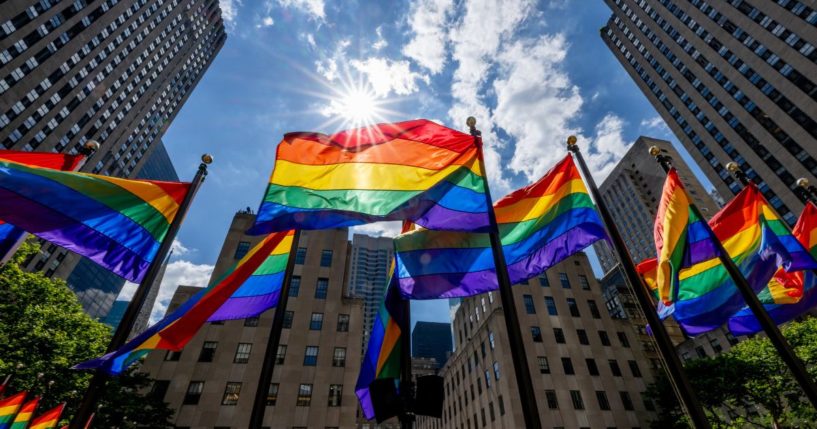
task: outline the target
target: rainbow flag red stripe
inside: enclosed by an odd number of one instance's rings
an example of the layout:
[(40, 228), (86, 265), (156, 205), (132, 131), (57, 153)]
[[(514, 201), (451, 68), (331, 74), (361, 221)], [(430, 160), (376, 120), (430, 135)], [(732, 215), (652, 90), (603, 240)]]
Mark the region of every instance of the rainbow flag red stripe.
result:
[(155, 256), (190, 186), (186, 183), (123, 179), (84, 173), (60, 171), (20, 162), (0, 150), (0, 219), (39, 237), (87, 257), (109, 270), (131, 281), (140, 282)]
[(427, 120), (415, 120), (398, 123), (383, 124), (326, 135), (317, 133), (288, 133), (278, 147), (274, 168), (254, 226), (249, 233), (257, 235), (292, 229), (321, 229), (343, 227), (384, 220), (410, 220), (427, 228), (472, 231), (482, 230), (488, 227), (487, 205), (475, 138)]
[(0, 400), (0, 429), (9, 429), (18, 411), (24, 402), (28, 392), (20, 392), (5, 399)]
[[(270, 270), (281, 266), (280, 255), (287, 256), (293, 244), (294, 230), (271, 234), (250, 250), (235, 266), (219, 279), (212, 282), (209, 286), (192, 297), (172, 313), (165, 317), (119, 349), (104, 356), (75, 365), (74, 369), (102, 369), (113, 375), (119, 374), (150, 351), (156, 349), (172, 350), (177, 351), (182, 349), (198, 331), (204, 322), (254, 316), (276, 304), (281, 285), (281, 278), (274, 273), (269, 275)], [(250, 280), (253, 276), (266, 277), (264, 286), (259, 279)], [(258, 297), (255, 301), (244, 299), (249, 297)], [(243, 289), (245, 294), (235, 295)], [(251, 287), (244, 289), (245, 284)]]
[(32, 420), (31, 424), (28, 429), (51, 429), (56, 428), (66, 404), (62, 403)]
[(14, 419), (9, 429), (26, 429), (28, 425), (31, 420), (34, 413), (39, 402), (40, 397), (36, 397), (31, 400), (25, 403), (20, 409)]

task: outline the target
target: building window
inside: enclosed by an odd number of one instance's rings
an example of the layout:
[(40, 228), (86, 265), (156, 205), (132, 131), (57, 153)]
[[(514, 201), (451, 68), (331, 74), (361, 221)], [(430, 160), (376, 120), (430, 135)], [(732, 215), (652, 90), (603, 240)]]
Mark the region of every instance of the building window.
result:
[(710, 338), (709, 341), (710, 345), (715, 353), (720, 353), (723, 349), (723, 348), (720, 344), (718, 339), (716, 338)]
[(599, 319), (601, 318), (599, 310), (595, 301), (593, 300), (588, 300), (587, 302), (590, 309), (591, 315), (594, 319)]
[(258, 317), (251, 317), (244, 319), (244, 326), (247, 327), (257, 327), (259, 323), (260, 318)]
[(601, 342), (603, 346), (609, 346), (611, 345), (609, 337), (606, 331), (599, 331), (599, 337)]
[(534, 326), (530, 328), (532, 336), (534, 342), (542, 342), (541, 328)]
[(212, 362), (214, 357), (217, 346), (217, 342), (206, 341), (203, 345), (198, 361), (201, 362)]
[(248, 252), (250, 248), (250, 242), (246, 241), (240, 241), (235, 251), (234, 258), (234, 259), (239, 260), (245, 256)]
[(505, 410), (504, 403), (502, 395), (499, 395), (498, 398), (498, 404), (500, 416), (502, 416), (505, 414)]
[(317, 299), (326, 299), (328, 287), (328, 278), (318, 278), (316, 286), (315, 295), (314, 297)]
[(164, 401), (164, 398), (169, 388), (170, 384), (170, 380), (155, 380), (152, 385), (149, 395), (154, 398), (160, 401)]
[(570, 313), (572, 317), (580, 317), (580, 315), (577, 303), (575, 299), (573, 298), (567, 298), (567, 302), (569, 310)]
[(272, 406), (276, 405), (277, 401), (278, 394), (279, 388), (279, 383), (271, 383), (269, 386), (268, 393), (266, 401), (266, 406)]
[(573, 406), (574, 409), (579, 410), (583, 410), (584, 408), (583, 400), (581, 394), (581, 392), (577, 390), (571, 390), (570, 393)]
[(614, 359), (610, 359), (608, 360), (612, 375), (617, 377), (621, 377), (622, 373), (618, 364), (616, 360)]
[(337, 407), (341, 406), (342, 396), (342, 385), (338, 384), (332, 384), (329, 386), (328, 407)]
[(491, 377), (489, 369), (484, 371), (485, 378), (486, 388), (490, 388), (491, 386)]
[(333, 360), (332, 367), (345, 367), (346, 355), (346, 348), (336, 347), (333, 353)]
[(637, 362), (634, 360), (629, 360), (628, 363), (629, 366), (633, 377), (642, 377), (642, 374), (639, 367), (638, 366)]
[(339, 314), (338, 316), (337, 327), (337, 331), (340, 332), (348, 332), (349, 328), (350, 315), (346, 314)]
[(550, 284), (548, 279), (546, 275), (543, 275), (539, 277), (539, 282), (541, 286), (542, 287), (550, 287)]
[(549, 409), (558, 409), (558, 401), (557, 396), (555, 390), (545, 390), (547, 404)]
[(554, 335), (555, 339), (556, 342), (560, 344), (565, 344), (566, 342), (564, 333), (562, 328), (553, 328)]
[(559, 275), (560, 282), (563, 288), (568, 289), (570, 288), (570, 283), (567, 274), (563, 272), (560, 272)]
[(500, 367), (498, 362), (493, 362), (493, 368), (495, 379), (498, 380), (500, 379)]
[(286, 311), (284, 315), (283, 326), (284, 329), (291, 329), (294, 317), (294, 311)]
[(523, 301), (526, 309), (526, 313), (529, 314), (534, 314), (536, 313), (534, 304), (533, 299), (531, 295), (525, 294), (527, 295), (523, 295)]
[(599, 371), (596, 363), (594, 359), (590, 358), (586, 358), (586, 364), (588, 371), (588, 373), (592, 376), (597, 376), (599, 375)]
[(567, 357), (562, 357), (561, 360), (563, 365), (564, 373), (567, 375), (574, 375), (575, 373), (571, 358)]
[(578, 329), (577, 332), (577, 336), (579, 340), (579, 343), (583, 345), (589, 345), (589, 339), (585, 330), (583, 329)]
[(310, 406), (311, 402), (312, 392), (312, 384), (300, 384), (299, 386), (298, 395), (296, 403), (296, 406)]
[(328, 249), (323, 249), (321, 255), (320, 266), (323, 267), (331, 267), (333, 252), (332, 250)]
[(628, 339), (625, 333), (623, 332), (617, 332), (617, 335), (620, 342), (623, 347), (627, 348), (631, 347)]
[(588, 279), (586, 275), (579, 275), (578, 278), (579, 276), (580, 285), (582, 290), (590, 290), (590, 285)]
[(289, 297), (297, 297), (299, 294), (300, 286), (301, 282), (301, 278), (302, 277), (293, 275), (290, 280), (290, 284), (288, 294)]
[(305, 263), (305, 259), (307, 250), (305, 247), (298, 247), (295, 258), (295, 264), (303, 265)]
[(189, 384), (183, 400), (183, 405), (193, 405), (198, 404), (200, 398), (203, 390), (204, 382), (202, 381), (191, 381)]
[(489, 330), (489, 337), (488, 335), (490, 349), (493, 350), (495, 349), (495, 338), (493, 332), (490, 332)]
[(605, 391), (596, 391), (596, 394), (599, 405), (600, 410), (611, 410), (610, 405)]
[(538, 356), (537, 361), (538, 359), (538, 363), (539, 369), (541, 374), (549, 374), (550, 370), (548, 361), (547, 357), (543, 356)]
[(304, 366), (316, 366), (317, 362), (318, 352), (318, 346), (306, 346), (304, 358), (303, 363)]
[(276, 352), (276, 365), (283, 364), (285, 360), (286, 350), (287, 352), (287, 347), (288, 346), (279, 344), (278, 348)]
[(323, 317), (323, 313), (313, 313), (311, 314), (310, 325), (310, 330), (321, 330), (322, 328)]
[(620, 395), (624, 409), (630, 411), (634, 410), (634, 408), (632, 400), (629, 393), (627, 392), (622, 391), (621, 390)]
[(238, 402), (242, 383), (238, 382), (228, 382), (226, 385), (221, 405), (235, 406)]
[(252, 343), (239, 343), (235, 353), (234, 362), (235, 363), (243, 364), (248, 362), (250, 355), (252, 347)]
[(168, 350), (165, 356), (165, 361), (179, 361), (182, 352), (180, 351), (176, 351)]

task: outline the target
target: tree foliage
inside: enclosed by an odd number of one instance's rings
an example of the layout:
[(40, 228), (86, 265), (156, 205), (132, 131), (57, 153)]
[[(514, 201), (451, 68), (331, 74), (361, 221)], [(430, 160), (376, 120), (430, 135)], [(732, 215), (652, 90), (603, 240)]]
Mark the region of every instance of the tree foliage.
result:
[[(714, 428), (743, 428), (747, 427), (768, 428), (804, 428), (817, 427), (817, 414), (768, 339), (759, 336), (741, 342), (726, 353), (716, 357), (693, 360), (686, 363), (685, 370)], [(808, 318), (804, 321), (790, 323), (781, 330), (795, 350), (796, 354), (804, 361), (813, 379), (817, 378), (817, 318)], [(660, 410), (658, 420), (654, 421), (651, 427), (658, 428), (688, 427), (668, 379), (662, 374), (651, 388), (651, 394), (658, 404)]]
[[(65, 400), (68, 404), (64, 416), (71, 416), (91, 378), (89, 373), (69, 369), (74, 365), (103, 354), (110, 339), (110, 328), (86, 315), (74, 294), (62, 280), (46, 278), (40, 273), (25, 272), (19, 268), (23, 260), (37, 251), (36, 245), (26, 242), (9, 263), (0, 268), (0, 374), (12, 376), (8, 391), (26, 391), (43, 396), (38, 410), (43, 411)], [(131, 372), (109, 382), (98, 412), (94, 420), (94, 427), (117, 428), (131, 428), (142, 427), (161, 428), (172, 427), (169, 421), (173, 413), (162, 400), (145, 393), (151, 384), (146, 375)]]

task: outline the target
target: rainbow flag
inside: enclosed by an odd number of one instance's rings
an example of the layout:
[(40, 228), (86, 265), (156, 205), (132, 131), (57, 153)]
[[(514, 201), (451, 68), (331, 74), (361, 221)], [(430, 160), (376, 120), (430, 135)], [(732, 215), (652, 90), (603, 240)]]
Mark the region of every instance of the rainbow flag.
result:
[(663, 313), (664, 318), (669, 312), (689, 335), (695, 335), (712, 330), (722, 325), (746, 304), (733, 281), (719, 261), (712, 234), (720, 240), (730, 257), (740, 269), (750, 286), (757, 292), (764, 290), (780, 265), (789, 272), (812, 268), (815, 263), (808, 253), (787, 231), (755, 186), (749, 185), (712, 218), (708, 225), (691, 210), (692, 204), (674, 168), (668, 174), (656, 219), (655, 236), (658, 264), (655, 283), (660, 301), (670, 310)]
[(17, 414), (14, 419), (9, 429), (26, 429), (38, 404), (40, 397), (35, 397), (35, 398), (27, 402), (22, 406)]
[(21, 392), (4, 399), (0, 400), (0, 429), (9, 429), (14, 418), (24, 401), (27, 394), (27, 392)]
[[(778, 270), (773, 280), (769, 285), (770, 293), (768, 298), (759, 295), (769, 316), (778, 324), (785, 323), (803, 315), (817, 306), (817, 277), (812, 270), (808, 270), (787, 273), (783, 270)], [(817, 259), (817, 208), (811, 203), (807, 203), (792, 232), (794, 237), (807, 249), (813, 258)], [(744, 308), (729, 320), (729, 329), (735, 336), (754, 334), (762, 330), (757, 320), (748, 308)]]
[[(513, 192), (494, 204), (501, 241), (511, 282), (518, 283), (538, 275), (559, 262), (606, 236), (604, 227), (571, 156), (567, 156), (537, 182)], [(470, 296), (498, 288), (493, 257), (488, 234), (430, 230), (421, 228), (398, 236), (395, 240), (397, 267), (400, 288), (404, 296), (411, 299), (432, 299)]]
[[(72, 171), (76, 169), (84, 157), (81, 155), (71, 155), (55, 153), (26, 152), (12, 151), (0, 151), (0, 158), (31, 165), (35, 165), (40, 167), (66, 171)], [(6, 254), (13, 250), (25, 235), (25, 231), (12, 225), (7, 223), (0, 219), (0, 262)]]
[(58, 424), (59, 420), (64, 409), (66, 404), (62, 403), (34, 419), (28, 429), (51, 429), (55, 428)]
[(254, 247), (230, 270), (219, 279), (212, 282), (209, 286), (192, 297), (171, 314), (165, 317), (119, 349), (104, 356), (75, 365), (74, 369), (102, 369), (113, 375), (120, 374), (129, 366), (152, 350), (159, 349), (179, 351), (184, 347), (205, 322), (249, 317), (256, 316), (265, 310), (277, 304), (283, 276), (276, 271), (286, 265), (286, 260), (282, 262), (280, 256), (288, 254), (293, 244), (294, 230), (271, 234)]
[(391, 124), (383, 124), (326, 135), (317, 133), (288, 133), (278, 147), (274, 168), (255, 223), (249, 233), (258, 235), (292, 229), (322, 229), (344, 227), (385, 220), (409, 220), (431, 229), (479, 231), (488, 228), (487, 205), (475, 138), (427, 120), (414, 120)]
[(399, 381), (401, 368), (401, 326), (408, 326), (408, 315), (404, 310), (404, 301), (401, 297), (395, 273), (395, 264), (392, 260), (391, 273), (387, 289), (373, 325), (372, 330), (356, 384), (355, 390), (365, 417), (370, 420), (375, 417), (375, 412), (370, 395), (369, 386), (375, 379), (381, 379), (392, 378)]
[(185, 183), (122, 179), (85, 173), (59, 171), (15, 161), (0, 150), (0, 214), (1, 219), (41, 238), (87, 257), (114, 273), (134, 282), (140, 282), (154, 257), (190, 186)]

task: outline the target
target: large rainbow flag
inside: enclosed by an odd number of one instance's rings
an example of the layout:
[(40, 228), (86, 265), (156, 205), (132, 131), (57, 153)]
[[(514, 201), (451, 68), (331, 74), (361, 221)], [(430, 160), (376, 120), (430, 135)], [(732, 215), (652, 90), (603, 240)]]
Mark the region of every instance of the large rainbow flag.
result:
[[(66, 171), (72, 171), (76, 169), (84, 157), (81, 155), (73, 155), (54, 153), (28, 152), (16, 151), (0, 151), (0, 158), (31, 165), (35, 165), (40, 167)], [(10, 251), (16, 247), (16, 246), (25, 235), (25, 231), (12, 225), (7, 223), (0, 219), (0, 261)]]
[(258, 235), (292, 229), (320, 229), (346, 227), (370, 222), (407, 219), (431, 229), (478, 231), (488, 228), (487, 205), (475, 138), (427, 120), (414, 120), (391, 124), (383, 124), (326, 135), (317, 133), (288, 133), (278, 147), (274, 168), (255, 223), (249, 233)]
[(9, 429), (26, 429), (34, 413), (39, 402), (40, 397), (36, 397), (27, 402), (22, 406), (12, 422)]
[(66, 404), (62, 403), (32, 420), (31, 424), (28, 429), (52, 429), (57, 427), (58, 423)]
[(190, 185), (186, 183), (123, 179), (84, 173), (60, 171), (20, 162), (0, 150), (0, 219), (48, 241), (87, 257), (109, 270), (131, 281), (139, 282), (146, 272), (169, 228)]
[[(571, 156), (568, 155), (537, 182), (513, 192), (496, 202), (494, 206), (501, 240), (511, 282), (518, 283), (538, 275), (559, 262), (606, 236), (604, 227)], [(421, 228), (398, 236), (395, 240), (397, 271), (400, 289), (405, 297), (413, 299), (431, 299), (469, 296), (496, 289), (498, 285), (488, 234), (430, 230)]]
[[(770, 317), (778, 324), (785, 323), (803, 315), (817, 306), (817, 277), (812, 270), (789, 272), (779, 269), (770, 283), (768, 294), (758, 294), (761, 301)], [(809, 252), (813, 258), (817, 259), (817, 208), (811, 203), (807, 203), (792, 232), (794, 236)], [(735, 336), (754, 334), (762, 330), (757, 320), (748, 308), (744, 308), (729, 320), (729, 329)]]
[(694, 335), (709, 331), (722, 325), (746, 304), (733, 281), (719, 261), (712, 234), (716, 236), (755, 292), (762, 292), (780, 266), (791, 272), (815, 267), (815, 262), (804, 248), (791, 236), (754, 185), (749, 185), (710, 220), (708, 225), (692, 211), (692, 203), (674, 169), (668, 174), (656, 219), (655, 236), (658, 264), (655, 283), (658, 296), (664, 306), (672, 310), (662, 312), (665, 318), (670, 312), (688, 334)]
[(172, 313), (168, 315), (119, 349), (101, 357), (75, 365), (74, 369), (102, 369), (113, 375), (120, 374), (129, 366), (152, 350), (159, 349), (179, 351), (185, 346), (205, 322), (252, 317), (277, 304), (283, 278), (283, 269), (286, 264), (286, 258), (293, 244), (294, 231), (272, 233), (253, 248), (230, 270), (219, 279), (212, 282), (209, 286), (192, 297)]
[(399, 381), (401, 369), (401, 326), (408, 326), (408, 316), (404, 309), (404, 303), (397, 284), (397, 277), (394, 272), (395, 266), (392, 261), (391, 274), (385, 295), (373, 325), (372, 330), (356, 384), (355, 390), (365, 417), (370, 420), (375, 417), (375, 411), (370, 395), (369, 385), (376, 379), (382, 379), (391, 378)]
[(25, 400), (28, 392), (21, 392), (4, 399), (0, 400), (0, 429), (9, 429), (14, 418)]

